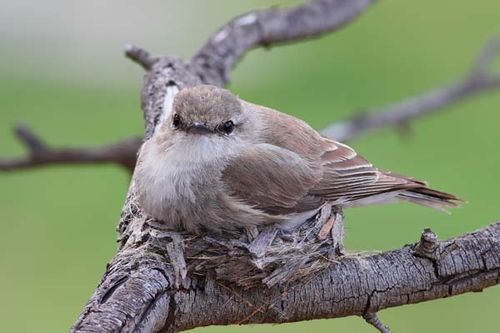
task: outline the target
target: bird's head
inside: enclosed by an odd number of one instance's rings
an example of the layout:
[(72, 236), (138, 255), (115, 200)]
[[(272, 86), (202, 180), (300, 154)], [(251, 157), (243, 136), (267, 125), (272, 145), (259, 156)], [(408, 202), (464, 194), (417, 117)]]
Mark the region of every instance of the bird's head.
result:
[(181, 90), (175, 97), (169, 123), (171, 130), (182, 134), (187, 137), (198, 136), (211, 136), (226, 137), (238, 135), (238, 131), (242, 129), (244, 120), (241, 104), (237, 97), (227, 90), (208, 85), (201, 85)]

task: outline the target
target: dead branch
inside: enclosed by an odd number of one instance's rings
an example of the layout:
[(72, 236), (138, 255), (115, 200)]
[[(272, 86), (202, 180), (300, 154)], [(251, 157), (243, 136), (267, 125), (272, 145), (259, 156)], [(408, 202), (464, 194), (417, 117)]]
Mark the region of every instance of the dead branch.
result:
[(217, 33), (213, 35), (191, 60), (194, 70), (212, 84), (223, 86), (229, 82), (229, 73), (237, 63), (250, 49), (260, 46), (268, 47), (278, 44), (297, 41), (309, 38), (317, 37), (338, 29), (347, 24), (364, 12), (376, 0), (338, 0), (334, 1), (328, 0), (317, 0), (286, 9), (269, 9), (251, 12), (236, 18), (222, 27)]
[(129, 138), (119, 142), (99, 147), (85, 148), (69, 148), (59, 149), (50, 147), (39, 137), (35, 134), (25, 125), (18, 125), (15, 129), (15, 133), (28, 152), (26, 157), (6, 159), (0, 159), (0, 171), (11, 171), (31, 168), (48, 165), (61, 164), (96, 164), (111, 163), (120, 165), (132, 172), (135, 165), (137, 152), (142, 142), (142, 138)]
[[(354, 315), (361, 316), (383, 333), (389, 330), (376, 317), (377, 311), (385, 308), (457, 295), (465, 292), (476, 291), (500, 283), (500, 224), (494, 224), (477, 232), (439, 243), (435, 235), (426, 229), (419, 243), (393, 251), (370, 256), (348, 256), (317, 274), (288, 286), (246, 289), (226, 284), (209, 276), (198, 277), (192, 274), (185, 277), (178, 237), (162, 230), (142, 212), (136, 201), (135, 186), (132, 181), (118, 229), (119, 233), (120, 249), (107, 267), (106, 272), (71, 332), (176, 332), (196, 327), (216, 324), (281, 323), (320, 318), (333, 318)], [(142, 103), (146, 124), (145, 138), (149, 138), (171, 109), (173, 97), (183, 87), (206, 83), (221, 85), (228, 81), (228, 72), (247, 50), (255, 46), (270, 43), (284, 42), (316, 35), (339, 27), (359, 14), (372, 1), (360, 0), (321, 0), (284, 10), (273, 9), (245, 15), (231, 22), (217, 33), (189, 63), (170, 57), (163, 57), (149, 63), (150, 57), (133, 56), (147, 70), (142, 93)], [(289, 35), (272, 34), (268, 31), (290, 31)], [(306, 22), (323, 22), (317, 26)]]
[[(475, 61), (471, 70), (465, 78), (449, 86), (435, 89), (416, 97), (406, 99), (398, 103), (359, 114), (345, 121), (336, 122), (322, 130), (323, 135), (344, 142), (357, 138), (378, 129), (390, 126), (404, 126), (416, 118), (436, 112), (443, 111), (445, 107), (476, 96), (481, 93), (500, 88), (500, 74), (491, 73), (491, 66), (500, 54), (500, 39), (494, 39), (488, 42)], [(221, 79), (226, 83), (228, 79), (227, 73), (243, 55), (243, 45), (238, 45), (238, 52), (232, 51), (226, 55), (231, 58), (231, 63), (221, 63), (227, 58), (219, 59), (218, 65), (211, 63), (220, 57), (219, 53), (230, 46), (230, 40), (237, 39), (241, 42), (247, 39), (241, 37), (246, 33), (250, 34), (255, 42), (256, 37), (240, 27), (241, 19), (247, 16), (257, 15), (254, 24), (261, 21), (257, 17), (266, 17), (263, 24), (273, 26), (269, 15), (262, 11), (245, 15), (230, 22), (211, 38), (192, 60), (191, 68), (180, 60), (167, 57), (156, 58), (140, 47), (128, 45), (125, 50), (125, 55), (149, 72), (158, 61), (164, 65), (156, 66), (161, 69), (172, 69), (172, 74), (183, 75), (190, 78), (185, 80), (192, 84), (207, 83), (216, 84)], [(130, 138), (111, 145), (96, 148), (47, 150), (42, 154), (37, 154), (26, 144), (32, 154), (25, 158), (0, 159), (0, 171), (10, 171), (54, 164), (116, 163), (125, 167), (132, 171), (141, 142), (140, 138)], [(293, 30), (287, 31), (280, 22), (280, 28), (275, 27), (272, 34), (260, 34), (258, 42), (246, 43), (247, 50), (258, 45), (265, 45), (294, 40), (318, 35), (324, 32), (317, 27), (308, 26), (307, 33)], [(151, 105), (152, 100), (162, 101), (165, 91), (156, 89), (153, 92), (151, 84), (144, 84), (143, 108), (150, 107), (154, 109), (146, 112), (152, 122), (157, 124), (164, 105)], [(288, 10), (270, 10), (278, 13), (281, 20), (295, 12), (293, 8)], [(336, 16), (334, 22), (328, 26), (333, 29), (347, 23)], [(149, 76), (152, 81), (159, 80), (163, 75), (153, 70)], [(352, 14), (369, 3), (362, 3), (359, 8), (348, 8), (343, 10)], [(175, 86), (175, 81), (171, 80), (160, 84), (172, 84), (172, 91), (178, 91), (179, 87)], [(224, 67), (224, 71), (216, 71), (217, 75), (213, 75), (213, 69), (220, 65)], [(201, 63), (210, 75), (204, 75), (200, 69)], [(223, 39), (216, 37), (221, 33), (228, 36)], [(303, 11), (305, 5), (297, 8)], [(277, 36), (283, 36), (282, 41)], [(247, 24), (242, 25), (247, 28)]]
[(126, 57), (140, 65), (146, 70), (150, 70), (152, 66), (157, 60), (157, 58), (152, 57), (149, 52), (137, 46), (129, 44), (125, 48), (125, 52), (124, 52)]
[[(481, 93), (500, 88), (500, 74), (492, 73), (491, 66), (500, 54), (500, 39), (493, 39), (488, 42), (476, 59), (469, 73), (461, 80), (449, 86), (436, 89), (423, 94), (386, 107), (361, 113), (345, 121), (337, 122), (322, 130), (323, 135), (341, 141), (348, 141), (384, 127), (405, 125), (416, 118), (444, 110), (445, 107), (476, 96)], [(135, 165), (137, 153), (142, 141), (140, 138), (129, 138), (113, 144), (100, 147), (65, 149), (53, 149), (46, 146), (40, 138), (33, 134), (29, 128), (19, 125), (15, 131), (20, 141), (25, 145), (29, 152), (29, 156), (22, 158), (0, 159), (0, 171), (12, 171), (56, 164), (94, 164), (115, 163), (123, 166), (132, 171)], [(153, 57), (146, 51), (136, 46), (128, 45), (125, 51), (126, 56), (149, 71), (159, 59)], [(165, 58), (167, 62), (180, 64), (179, 60)], [(216, 43), (207, 43), (206, 48), (215, 48)], [(237, 20), (235, 20), (228, 25), (232, 27)], [(158, 114), (162, 109), (157, 109)]]
[(477, 95), (480, 93), (500, 88), (500, 74), (496, 74), (491, 72), (492, 63), (497, 59), (500, 52), (500, 40), (496, 39), (489, 41), (477, 58), (471, 71), (461, 80), (449, 86), (442, 88), (430, 91), (419, 96), (405, 100), (397, 104), (363, 113), (345, 121), (335, 123), (322, 131), (322, 135), (341, 141), (347, 141), (361, 136), (381, 127), (404, 125), (415, 118), (443, 110), (445, 106), (451, 105), (458, 102)]
[(174, 272), (168, 262), (167, 246), (171, 239), (160, 231), (147, 224), (135, 229), (133, 237), (111, 262), (103, 280), (87, 305), (80, 319), (73, 328), (73, 332), (177, 332), (202, 326), (259, 323), (281, 323), (323, 318), (335, 318), (354, 315), (363, 317), (382, 332), (391, 332), (376, 317), (377, 312), (386, 308), (432, 300), (483, 289), (500, 283), (500, 223), (496, 223), (478, 231), (438, 243), (436, 236), (429, 230), (425, 230), (419, 243), (408, 245), (400, 249), (370, 256), (347, 256), (329, 268), (307, 280), (285, 287), (244, 289), (208, 278), (187, 278), (179, 288), (173, 288)]

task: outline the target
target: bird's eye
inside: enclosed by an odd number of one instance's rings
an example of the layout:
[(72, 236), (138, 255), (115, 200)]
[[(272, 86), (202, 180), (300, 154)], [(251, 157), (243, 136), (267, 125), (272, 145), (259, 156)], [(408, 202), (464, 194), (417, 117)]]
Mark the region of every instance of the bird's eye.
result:
[(219, 131), (225, 134), (230, 134), (234, 129), (234, 123), (230, 120), (229, 120), (219, 126)]
[(174, 114), (173, 116), (173, 120), (172, 125), (173, 123), (174, 128), (179, 128), (181, 125), (181, 118), (178, 114)]

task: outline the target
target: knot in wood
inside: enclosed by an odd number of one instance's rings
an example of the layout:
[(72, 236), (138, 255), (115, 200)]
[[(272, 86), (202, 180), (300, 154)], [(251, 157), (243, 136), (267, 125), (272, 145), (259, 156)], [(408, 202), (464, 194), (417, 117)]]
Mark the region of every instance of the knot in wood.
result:
[(437, 235), (429, 228), (426, 228), (422, 233), (419, 243), (415, 247), (414, 251), (418, 254), (428, 258), (435, 259), (436, 255), (436, 252), (439, 247), (439, 243)]

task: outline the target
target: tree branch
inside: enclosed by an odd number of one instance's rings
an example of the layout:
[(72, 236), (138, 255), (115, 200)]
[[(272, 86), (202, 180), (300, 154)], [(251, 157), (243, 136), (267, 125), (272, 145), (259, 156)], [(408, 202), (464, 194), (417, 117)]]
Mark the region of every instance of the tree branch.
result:
[(356, 18), (375, 2), (375, 0), (317, 0), (287, 9), (269, 9), (251, 12), (236, 18), (222, 27), (217, 33), (213, 35), (191, 60), (194, 70), (213, 84), (221, 86), (229, 83), (229, 73), (237, 63), (250, 49), (260, 46), (268, 47), (279, 44), (317, 37), (338, 29), (349, 23)]
[(112, 144), (99, 147), (87, 148), (59, 149), (51, 148), (40, 138), (36, 135), (25, 125), (19, 125), (15, 128), (15, 132), (18, 138), (28, 151), (28, 155), (25, 157), (8, 159), (0, 159), (0, 171), (11, 171), (55, 164), (95, 164), (112, 163), (121, 165), (132, 172), (135, 165), (137, 152), (142, 142), (142, 138), (131, 138)]
[[(145, 79), (152, 82), (164, 79), (160, 84), (171, 85), (174, 92), (179, 90), (176, 81), (182, 88), (184, 80), (192, 85), (202, 83), (221, 84), (228, 79), (226, 74), (243, 55), (244, 51), (256, 46), (296, 40), (310, 36), (316, 36), (329, 30), (322, 31), (319, 26), (335, 29), (355, 18), (350, 15), (342, 21), (341, 14), (336, 13), (331, 24), (321, 20), (314, 21), (310, 10), (303, 6), (284, 10), (271, 10), (272, 15), (263, 11), (247, 14), (228, 23), (213, 36), (209, 40), (193, 59), (191, 64), (186, 64), (178, 59), (168, 57), (156, 58), (140, 47), (128, 45), (125, 50), (125, 55), (151, 73)], [(478, 56), (470, 72), (464, 79), (449, 86), (435, 89), (420, 96), (406, 99), (399, 103), (359, 114), (347, 120), (334, 123), (321, 131), (323, 135), (341, 141), (348, 141), (387, 126), (403, 126), (415, 118), (436, 112), (442, 111), (445, 107), (475, 96), (481, 93), (500, 88), (500, 74), (491, 73), (491, 66), (500, 54), (500, 39), (492, 39), (484, 48)], [(53, 164), (106, 163), (117, 163), (133, 171), (138, 150), (142, 141), (138, 138), (130, 138), (121, 142), (103, 147), (80, 149), (63, 149), (52, 151), (39, 161), (35, 158), (0, 159), (0, 171), (9, 171)], [(154, 125), (147, 127), (152, 130), (161, 118), (164, 105), (151, 103), (154, 101), (163, 101), (166, 91), (145, 83), (143, 94), (143, 108), (153, 108), (144, 113)], [(292, 17), (304, 10), (312, 24), (302, 34), (298, 28), (288, 30), (283, 27), (286, 17)], [(240, 27), (242, 18), (253, 15), (265, 17), (264, 23), (255, 21), (275, 28), (268, 28), (270, 38), (261, 32), (258, 38), (249, 32), (256, 27), (245, 24)], [(354, 7), (341, 8), (340, 13), (355, 13), (372, 1), (357, 3), (353, 1)], [(241, 45), (234, 46), (239, 52), (233, 51), (224, 54), (223, 50), (229, 48), (236, 38)], [(165, 81), (168, 76), (162, 74), (165, 69), (170, 71), (176, 80)], [(280, 24), (272, 24), (273, 15), (279, 18)], [(343, 1), (333, 1), (332, 9), (340, 5)], [(216, 71), (215, 77), (212, 69), (221, 67), (225, 71)], [(225, 38), (216, 37), (224, 31)], [(314, 6), (325, 5), (323, 0)], [(218, 63), (208, 66), (209, 60)], [(203, 62), (199, 59), (205, 59), (205, 65), (201, 66)], [(151, 70), (157, 62), (156, 70)], [(187, 78), (181, 79), (182, 74)], [(256, 39), (260, 41), (253, 43)]]
[[(384, 127), (404, 125), (415, 118), (441, 111), (447, 106), (475, 96), (480, 93), (500, 88), (500, 74), (492, 73), (491, 68), (493, 63), (498, 57), (500, 53), (500, 39), (492, 39), (486, 45), (475, 60), (471, 70), (463, 79), (447, 87), (436, 89), (393, 105), (359, 114), (345, 121), (334, 123), (323, 130), (321, 134), (339, 141), (348, 141)], [(16, 129), (16, 133), (20, 140), (28, 149), (30, 155), (24, 158), (0, 159), (0, 171), (11, 171), (55, 164), (90, 164), (115, 163), (123, 166), (132, 171), (135, 165), (136, 156), (142, 140), (138, 138), (130, 138), (113, 144), (100, 147), (68, 149), (52, 149), (47, 147), (40, 138), (34, 135), (28, 127), (19, 125)], [(128, 45), (125, 52), (127, 57), (140, 64), (145, 70), (149, 70), (160, 60), (153, 57), (146, 51), (136, 46)], [(185, 66), (177, 59), (163, 58), (169, 65)], [(161, 109), (157, 109), (155, 114), (161, 113)], [(196, 77), (195, 82), (203, 82)], [(149, 92), (146, 98), (150, 99)]]
[(404, 125), (414, 118), (419, 117), (435, 112), (443, 110), (444, 107), (474, 96), (480, 93), (500, 88), (500, 74), (491, 73), (491, 68), (495, 59), (497, 59), (500, 52), (500, 40), (497, 39), (489, 41), (477, 58), (473, 67), (469, 74), (462, 80), (450, 86), (430, 91), (420, 96), (405, 100), (397, 104), (363, 113), (345, 121), (336, 123), (324, 129), (321, 134), (340, 141), (347, 141), (361, 136), (381, 127)]
[[(244, 289), (224, 283), (209, 276), (198, 277), (192, 274), (184, 277), (182, 260), (178, 260), (179, 237), (161, 230), (156, 223), (144, 215), (136, 200), (135, 182), (133, 178), (118, 228), (120, 249), (106, 269), (105, 275), (73, 328), (72, 332), (175, 332), (196, 327), (217, 324), (280, 323), (319, 318), (333, 318), (351, 315), (363, 316), (368, 322), (384, 332), (389, 330), (376, 318), (376, 312), (384, 308), (434, 299), (482, 289), (499, 283), (500, 257), (500, 226), (496, 224), (474, 233), (440, 243), (426, 230), (419, 245), (407, 246), (398, 250), (366, 257), (352, 256), (344, 258), (308, 280), (290, 286)], [(142, 103), (146, 124), (146, 140), (171, 111), (173, 96), (184, 87), (205, 83), (221, 85), (227, 82), (230, 69), (249, 49), (258, 45), (289, 41), (318, 35), (350, 21), (372, 1), (322, 0), (284, 10), (273, 9), (245, 15), (229, 23), (210, 39), (189, 64), (171, 57), (162, 57), (153, 62), (138, 60), (142, 64), (147, 63), (142, 95)]]
[(431, 230), (425, 230), (419, 243), (408, 245), (400, 249), (370, 256), (346, 256), (324, 271), (306, 281), (286, 287), (243, 289), (208, 278), (188, 278), (178, 289), (171, 287), (175, 278), (168, 260), (167, 247), (171, 238), (146, 223), (135, 229), (133, 238), (112, 261), (103, 280), (85, 309), (80, 319), (73, 328), (73, 332), (176, 332), (202, 326), (259, 323), (281, 323), (324, 318), (335, 318), (355, 315), (364, 317), (382, 332), (390, 332), (376, 317), (376, 312), (385, 308), (421, 302), (480, 290), (500, 283), (500, 222), (475, 232), (439, 243)]
[(124, 52), (126, 57), (140, 65), (146, 70), (150, 70), (153, 65), (158, 59), (151, 56), (150, 53), (143, 49), (137, 46), (129, 44), (125, 48), (125, 52)]
[[(334, 318), (352, 315), (361, 316), (382, 332), (388, 332), (388, 328), (379, 321), (375, 313), (381, 309), (440, 298), (478, 290), (500, 283), (500, 224), (494, 224), (475, 233), (465, 235), (445, 242), (438, 242), (432, 231), (426, 230), (418, 244), (371, 256), (348, 256), (330, 264), (328, 268), (304, 281), (287, 286), (246, 289), (226, 284), (209, 276), (184, 275), (179, 267), (174, 267), (177, 261), (179, 238), (163, 230), (143, 213), (137, 202), (133, 178), (118, 227), (120, 249), (107, 267), (104, 276), (71, 332), (176, 332), (196, 327), (217, 324), (280, 323), (320, 318)], [(145, 51), (135, 47), (128, 47), (126, 55), (146, 69), (142, 93), (142, 104), (146, 125), (145, 139), (149, 138), (170, 112), (175, 94), (184, 87), (205, 83), (220, 85), (227, 83), (230, 70), (249, 49), (261, 45), (270, 45), (312, 37), (337, 29), (351, 21), (374, 1), (366, 0), (318, 0), (287, 9), (273, 9), (251, 13), (235, 19), (219, 30), (188, 63), (172, 57), (153, 58)], [(30, 156), (23, 162), (17, 162), (17, 166), (75, 161), (83, 154), (75, 154), (75, 150), (52, 150), (29, 131), (21, 130), (20, 137), (30, 150)], [(108, 153), (104, 146), (99, 152), (84, 150), (85, 162), (111, 161), (109, 155), (115, 154), (118, 149), (108, 147)], [(128, 164), (138, 151), (129, 147)]]

